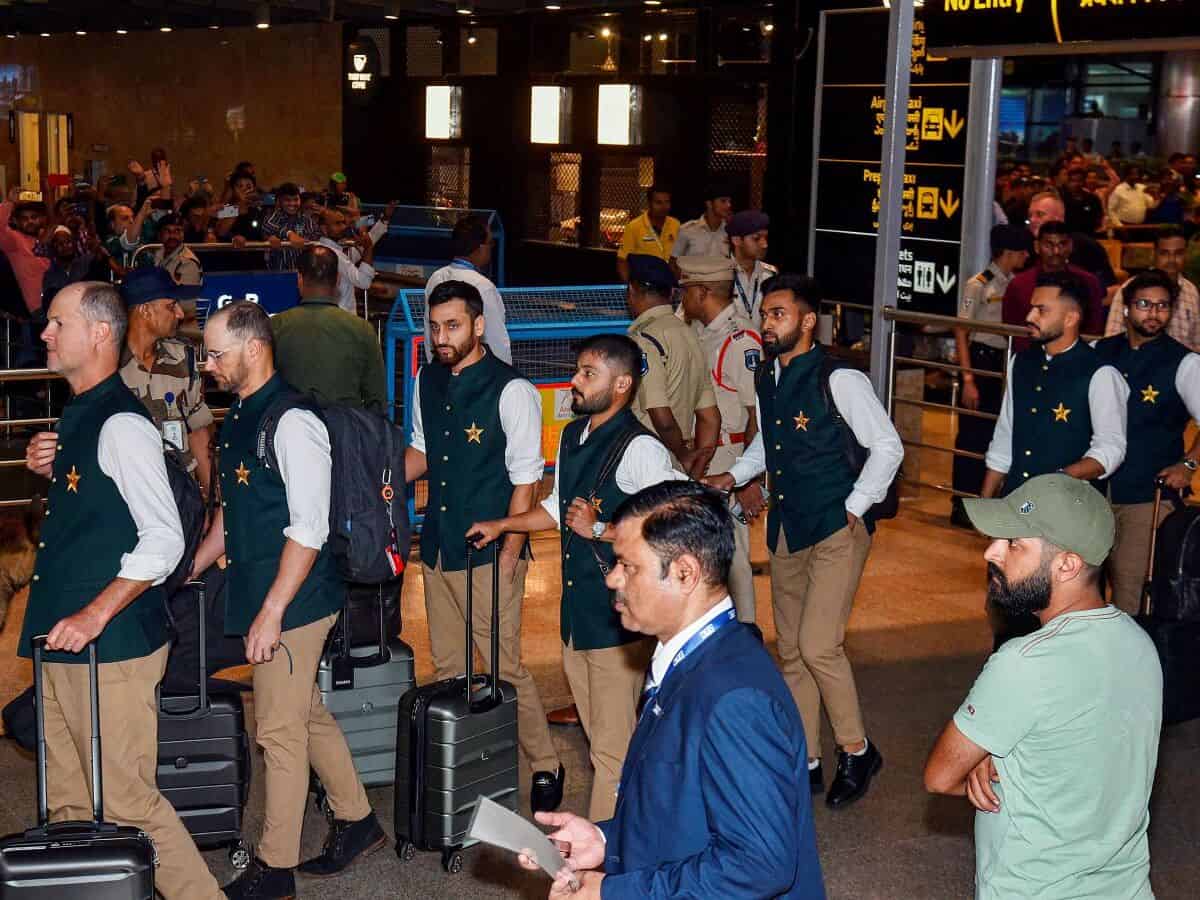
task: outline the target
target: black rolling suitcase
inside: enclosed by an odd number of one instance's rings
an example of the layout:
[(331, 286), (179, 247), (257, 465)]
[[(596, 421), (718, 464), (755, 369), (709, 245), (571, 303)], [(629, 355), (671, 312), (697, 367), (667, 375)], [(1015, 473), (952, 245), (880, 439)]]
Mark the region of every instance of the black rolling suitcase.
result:
[(36, 696), (37, 761), (38, 827), (0, 839), (0, 898), (30, 900), (153, 900), (155, 851), (150, 838), (139, 829), (103, 821), (103, 803), (97, 662), (95, 644), (88, 645), (92, 732), (91, 745), (91, 783), (94, 821), (49, 823), (46, 772), (46, 755), (42, 695), (42, 657), (45, 635), (33, 639), (33, 664)]
[(189, 585), (197, 598), (199, 640), (197, 693), (180, 696), (159, 696), (157, 784), (162, 794), (172, 805), (200, 849), (229, 847), (230, 862), (238, 869), (246, 867), (251, 855), (242, 837), (244, 812), (249, 790), (251, 759), (241, 692), (209, 693), (207, 668), (206, 599), (204, 583), (193, 582)]
[[(1200, 622), (1180, 619), (1179, 585), (1160, 573), (1156, 576), (1155, 558), (1161, 533), (1157, 527), (1152, 533), (1148, 569), (1139, 614), (1136, 619), (1154, 643), (1162, 666), (1163, 676), (1163, 725), (1170, 725), (1200, 718)], [(1189, 531), (1190, 517), (1180, 530), (1178, 521), (1170, 528), (1174, 513), (1162, 523), (1168, 534)], [(1162, 482), (1156, 484), (1154, 518), (1157, 523), (1161, 501)], [(1166, 616), (1159, 613), (1163, 592), (1169, 593), (1169, 599), (1161, 604)], [(1181, 543), (1186, 546), (1186, 537)]]
[(398, 712), (394, 802), (397, 854), (405, 861), (412, 859), (417, 849), (441, 851), (443, 868), (452, 873), (461, 871), (468, 824), (480, 794), (515, 811), (518, 799), (518, 744), (516, 692), (510, 683), (498, 679), (499, 649), (499, 570), (497, 553), (493, 549), (491, 664), (489, 676), (473, 676), (472, 609), (473, 546), (467, 544), (466, 675), (411, 689), (400, 701)]

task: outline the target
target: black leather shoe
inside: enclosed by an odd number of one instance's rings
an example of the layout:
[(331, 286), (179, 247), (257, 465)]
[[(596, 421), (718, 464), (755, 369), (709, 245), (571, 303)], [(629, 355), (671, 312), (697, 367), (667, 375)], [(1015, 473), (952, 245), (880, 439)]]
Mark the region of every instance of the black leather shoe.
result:
[(817, 766), (809, 769), (809, 775), (810, 791), (812, 795), (818, 795), (824, 792), (823, 770), (819, 762)]
[(303, 863), (297, 868), (301, 874), (308, 877), (329, 877), (340, 874), (355, 861), (383, 847), (388, 841), (373, 812), (366, 817), (356, 822), (334, 819), (331, 826), (321, 855)]
[(881, 769), (883, 762), (882, 757), (875, 745), (869, 743), (866, 752), (859, 757), (839, 750), (837, 767), (834, 779), (826, 797), (826, 805), (833, 809), (839, 809), (849, 805), (860, 798), (866, 793), (872, 778)]
[(562, 801), (564, 789), (565, 775), (565, 768), (560, 764), (556, 773), (541, 771), (534, 773), (532, 780), (531, 796), (530, 800), (532, 812), (548, 812), (556, 810)]
[(294, 900), (296, 891), (293, 870), (289, 868), (275, 868), (268, 866), (255, 857), (248, 866), (236, 880), (223, 888), (223, 892), (229, 900)]

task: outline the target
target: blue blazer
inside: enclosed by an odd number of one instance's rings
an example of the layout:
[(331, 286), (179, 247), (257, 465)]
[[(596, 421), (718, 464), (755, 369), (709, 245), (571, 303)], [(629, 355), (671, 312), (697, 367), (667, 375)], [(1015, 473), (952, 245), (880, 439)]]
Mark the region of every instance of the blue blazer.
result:
[(823, 900), (825, 895), (816, 846), (803, 727), (793, 697), (754, 629), (736, 622), (721, 629), (704, 642), (667, 676), (659, 694), (642, 716), (627, 752), (614, 818), (598, 824), (607, 839), (603, 899), (690, 898), (697, 900), (768, 898)]

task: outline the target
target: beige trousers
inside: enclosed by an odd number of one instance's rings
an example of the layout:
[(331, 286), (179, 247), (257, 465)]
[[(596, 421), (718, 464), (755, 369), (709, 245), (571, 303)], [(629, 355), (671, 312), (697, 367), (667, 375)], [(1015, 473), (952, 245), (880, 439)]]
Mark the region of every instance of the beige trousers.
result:
[[(528, 562), (519, 560), (512, 583), (506, 584), (502, 575), (500, 587), (500, 678), (510, 682), (517, 692), (518, 734), (520, 744), (533, 771), (557, 772), (560, 761), (550, 735), (544, 707), (534, 679), (521, 660), (521, 616)], [(439, 561), (437, 569), (422, 565), (427, 616), (430, 632), (431, 651), (437, 680), (451, 678), (465, 673), (466, 570), (444, 572)], [(490, 645), (492, 568), (490, 564), (475, 566), (473, 575), (474, 601), (472, 631), (474, 644), (483, 660), (482, 672), (490, 672), (491, 661)]]
[(319, 661), (328, 633), (338, 618), (336, 612), (304, 626), (282, 632), (281, 645), (270, 662), (253, 666), (253, 679), (256, 740), (265, 756), (266, 807), (261, 838), (256, 848), (257, 856), (270, 867), (291, 868), (298, 864), (305, 805), (309, 796), (310, 766), (319, 777), (336, 819), (358, 821), (370, 814), (371, 809), (343, 733), (323, 703), (315, 681)]
[(1116, 527), (1114, 543), (1107, 565), (1112, 587), (1111, 603), (1131, 615), (1138, 613), (1149, 557), (1151, 533), (1175, 508), (1171, 502), (1165, 500), (1161, 503), (1158, 521), (1153, 521), (1154, 504), (1150, 502), (1135, 504), (1116, 504), (1112, 506)]
[[(173, 807), (160, 793), (156, 784), (158, 717), (155, 689), (164, 674), (168, 650), (166, 645), (148, 656), (99, 665), (99, 682), (104, 819), (143, 830), (154, 842), (159, 861), (155, 876), (157, 890), (167, 900), (212, 900), (225, 897)], [(44, 667), (44, 715), (47, 761), (47, 787), (51, 821), (91, 820), (92, 816), (91, 779), (91, 724), (88, 667), (80, 664), (46, 663)]]
[(639, 640), (619, 647), (580, 651), (567, 644), (563, 648), (563, 666), (590, 748), (590, 759), (595, 772), (587, 817), (592, 821), (602, 821), (611, 818), (615, 809), (617, 790), (626, 753), (637, 722), (637, 708), (653, 646), (650, 640)]
[(752, 624), (756, 623), (756, 608), (754, 578), (750, 560), (750, 529), (748, 525), (733, 517), (733, 530), (735, 542), (735, 550), (729, 576), (728, 586), (735, 608), (738, 620), (743, 623)]
[(866, 737), (852, 668), (844, 652), (845, 629), (873, 538), (861, 523), (851, 532), (848, 525), (813, 546), (793, 553), (787, 551), (785, 537), (781, 527), (778, 547), (770, 556), (772, 600), (782, 670), (802, 717), (810, 758), (820, 758), (820, 730), (822, 701), (828, 714), (836, 743), (840, 746), (854, 745)]

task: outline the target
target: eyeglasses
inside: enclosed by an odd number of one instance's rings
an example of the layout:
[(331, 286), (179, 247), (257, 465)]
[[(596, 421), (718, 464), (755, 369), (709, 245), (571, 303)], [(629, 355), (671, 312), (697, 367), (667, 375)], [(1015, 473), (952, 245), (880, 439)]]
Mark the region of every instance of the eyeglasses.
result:
[(235, 347), (230, 347), (223, 349), (214, 349), (204, 348), (204, 357), (213, 359), (216, 362), (220, 362), (226, 354), (232, 351)]
[(1171, 307), (1171, 301), (1152, 301), (1145, 298), (1138, 298), (1133, 301), (1133, 306), (1140, 311), (1144, 311), (1151, 310), (1165, 312), (1169, 311)]

